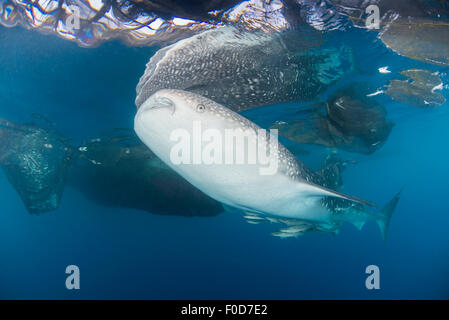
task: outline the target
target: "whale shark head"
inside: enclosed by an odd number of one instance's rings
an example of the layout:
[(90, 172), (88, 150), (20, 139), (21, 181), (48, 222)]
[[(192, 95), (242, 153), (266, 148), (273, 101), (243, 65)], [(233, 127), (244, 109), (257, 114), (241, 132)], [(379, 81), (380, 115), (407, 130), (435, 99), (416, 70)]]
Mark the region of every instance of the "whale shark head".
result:
[(217, 106), (215, 102), (197, 94), (191, 93), (186, 91), (171, 89), (164, 89), (158, 91), (147, 99), (140, 108), (136, 118), (144, 117), (146, 121), (148, 116), (152, 119), (151, 121), (164, 119), (173, 123), (177, 123), (179, 119), (183, 122), (193, 121), (197, 119), (201, 119), (211, 115), (211, 111), (215, 110)]
[(216, 165), (245, 164), (255, 168), (263, 167), (261, 171), (266, 167), (271, 168), (271, 159), (274, 164), (273, 172), (277, 171), (277, 137), (272, 138), (268, 132), (232, 110), (198, 94), (181, 90), (165, 89), (157, 92), (148, 98), (138, 110), (135, 119), (135, 130), (141, 141), (145, 144), (168, 165), (191, 164), (212, 164)]
[(200, 123), (202, 130), (213, 129), (223, 130), (224, 129), (240, 129), (245, 130), (255, 128), (252, 123), (231, 110), (209, 99), (194, 93), (180, 90), (170, 89), (162, 89), (151, 96), (142, 104), (137, 113), (135, 119), (135, 130), (142, 141), (152, 148), (157, 139), (162, 143), (169, 141), (174, 131), (179, 130), (186, 130), (191, 132), (195, 124)]

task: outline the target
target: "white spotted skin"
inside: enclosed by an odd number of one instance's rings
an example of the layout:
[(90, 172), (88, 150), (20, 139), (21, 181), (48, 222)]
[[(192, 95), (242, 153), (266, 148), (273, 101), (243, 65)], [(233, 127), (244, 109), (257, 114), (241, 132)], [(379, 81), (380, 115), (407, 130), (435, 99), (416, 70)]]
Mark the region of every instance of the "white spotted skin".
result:
[[(287, 39), (279, 34), (275, 35), (260, 31), (244, 31), (232, 26), (221, 26), (194, 35), (159, 50), (151, 57), (141, 78), (136, 88), (136, 103), (137, 109), (153, 94), (162, 89), (178, 89), (196, 93), (223, 104), (237, 112), (265, 105), (279, 104), (286, 102), (310, 100), (325, 89), (326, 84), (321, 82), (316, 64), (329, 54), (317, 57), (315, 53), (309, 55), (299, 55), (293, 54), (304, 49), (288, 50), (286, 46)], [(302, 36), (293, 32), (289, 38)], [(304, 45), (308, 48), (303, 40), (300, 46)]]
[[(278, 170), (274, 175), (260, 175), (260, 164), (186, 164), (174, 165), (170, 159), (170, 150), (176, 142), (170, 140), (171, 133), (177, 129), (185, 129), (192, 135), (193, 121), (201, 121), (202, 131), (212, 128), (224, 133), (224, 129), (258, 130), (258, 126), (242, 116), (211, 100), (196, 94), (179, 90), (160, 90), (148, 99), (138, 111), (135, 120), (135, 130), (140, 139), (163, 161), (196, 187), (211, 197), (227, 205), (247, 211), (273, 216), (320, 222), (330, 221), (332, 213), (321, 205), (321, 199), (331, 194), (307, 181), (313, 179), (313, 172), (308, 169), (292, 155), (289, 151), (279, 144), (278, 152), (269, 156), (279, 159)], [(161, 98), (170, 100), (175, 108), (157, 106)], [(196, 110), (199, 104), (205, 105), (205, 110), (200, 113)]]

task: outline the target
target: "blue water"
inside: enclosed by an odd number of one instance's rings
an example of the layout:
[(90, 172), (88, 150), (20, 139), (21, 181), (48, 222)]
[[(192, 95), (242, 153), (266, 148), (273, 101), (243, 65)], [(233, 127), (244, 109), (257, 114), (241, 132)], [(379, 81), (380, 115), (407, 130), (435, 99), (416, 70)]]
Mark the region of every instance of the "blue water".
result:
[[(384, 244), (375, 223), (368, 223), (361, 232), (346, 223), (338, 236), (313, 233), (297, 238), (282, 240), (269, 235), (277, 228), (272, 225), (249, 225), (236, 213), (227, 213), (211, 218), (189, 218), (153, 215), (142, 211), (103, 207), (89, 201), (76, 189), (67, 186), (59, 210), (37, 216), (30, 215), (2, 173), (0, 179), (0, 299), (36, 298), (77, 299), (115, 298), (132, 299), (317, 299), (385, 299), (449, 299), (449, 212), (448, 196), (449, 178), (448, 159), (449, 118), (448, 103), (436, 109), (422, 109), (393, 102), (387, 97), (379, 97), (380, 101), (388, 108), (389, 116), (396, 124), (385, 146), (369, 157), (341, 152), (345, 157), (358, 161), (344, 172), (344, 191), (383, 204), (404, 186), (404, 191), (391, 222), (388, 240)], [(56, 123), (56, 128), (75, 142), (90, 138), (109, 128), (133, 126), (135, 87), (147, 61), (157, 48), (129, 48), (118, 42), (106, 43), (97, 48), (83, 49), (70, 42), (17, 28), (9, 29), (1, 28), (0, 33), (0, 117), (17, 122), (30, 122), (32, 113), (41, 113)], [(449, 68), (430, 66), (396, 55), (380, 45), (375, 53), (369, 53), (366, 48), (357, 53), (358, 78), (387, 83), (390, 76), (376, 73), (377, 68), (388, 65), (393, 72), (414, 67), (422, 67), (447, 73)], [(69, 291), (65, 286), (65, 267), (72, 264), (79, 266), (81, 273), (81, 289)], [(365, 285), (365, 268), (372, 263), (380, 268), (380, 290), (366, 290)], [(267, 110), (279, 110), (272, 106), (247, 112), (247, 116), (263, 124)], [(309, 147), (318, 153), (305, 155), (303, 160), (311, 166), (317, 165), (315, 159), (322, 149)], [(356, 44), (360, 39), (347, 37)], [(374, 64), (371, 54), (377, 56)]]

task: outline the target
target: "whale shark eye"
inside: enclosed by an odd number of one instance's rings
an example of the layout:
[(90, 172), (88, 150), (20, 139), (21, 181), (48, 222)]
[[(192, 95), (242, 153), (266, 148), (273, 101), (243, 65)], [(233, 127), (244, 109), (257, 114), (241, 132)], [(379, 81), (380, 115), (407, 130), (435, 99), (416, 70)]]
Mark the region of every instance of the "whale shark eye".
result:
[(198, 106), (197, 104), (196, 111), (200, 113), (204, 112), (206, 108), (205, 107), (203, 104), (199, 104)]

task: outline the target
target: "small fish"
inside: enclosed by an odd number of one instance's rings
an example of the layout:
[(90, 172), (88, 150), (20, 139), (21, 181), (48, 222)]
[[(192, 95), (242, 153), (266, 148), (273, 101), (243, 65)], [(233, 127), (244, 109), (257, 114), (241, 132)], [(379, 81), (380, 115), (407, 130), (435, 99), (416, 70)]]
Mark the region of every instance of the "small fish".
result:
[(294, 226), (298, 224), (298, 220), (292, 219), (279, 219), (278, 222), (289, 226)]
[(250, 220), (261, 221), (265, 221), (266, 219), (262, 217), (258, 216), (249, 215), (245, 215), (244, 218)]
[(247, 223), (251, 224), (255, 224), (255, 225), (263, 223), (265, 221), (251, 220), (246, 220)]
[(274, 232), (270, 234), (273, 236), (278, 237), (283, 239), (284, 238), (288, 238), (295, 237), (295, 238), (301, 235), (303, 235), (304, 234), (300, 232), (298, 233), (288, 233), (282, 232), (278, 231), (280, 232)]
[(268, 221), (271, 223), (280, 223), (279, 219), (275, 218), (274, 218), (267, 216), (266, 219)]
[(290, 226), (292, 227), (285, 228), (280, 230), (280, 232), (285, 233), (291, 233), (295, 234), (299, 233), (303, 233), (311, 229), (311, 226), (307, 224), (301, 224), (303, 225)]

